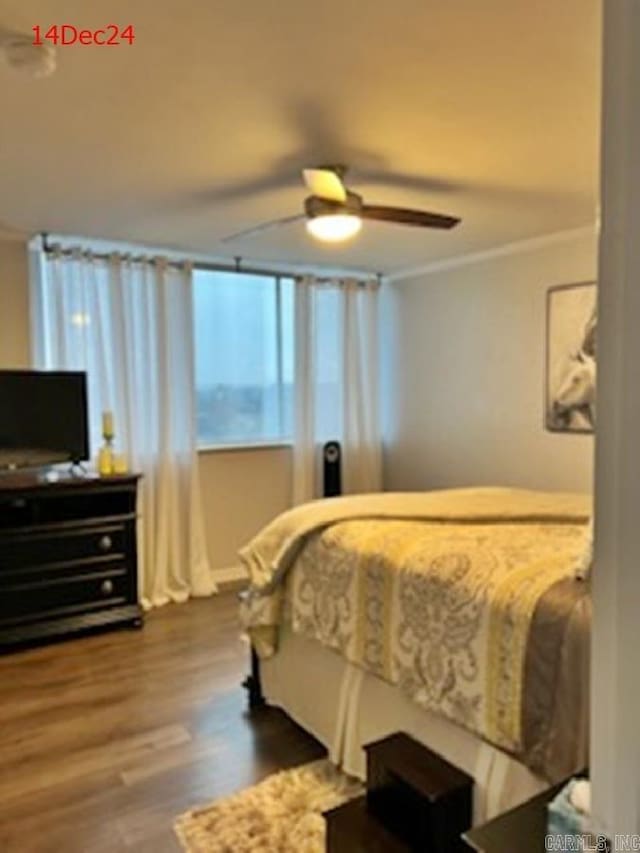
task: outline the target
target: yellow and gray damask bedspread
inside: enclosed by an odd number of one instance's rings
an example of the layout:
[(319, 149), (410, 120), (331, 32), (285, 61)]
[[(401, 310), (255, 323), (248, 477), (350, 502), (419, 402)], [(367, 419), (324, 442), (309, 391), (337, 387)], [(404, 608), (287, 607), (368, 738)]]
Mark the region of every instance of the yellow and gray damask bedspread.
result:
[(311, 503), (281, 515), (240, 553), (253, 581), (244, 609), (244, 620), (260, 655), (276, 653), (278, 628), (286, 619), (295, 631), (340, 652), (349, 661), (399, 687), (417, 703), (461, 725), (495, 745), (521, 757), (534, 769), (554, 777), (554, 766), (576, 763), (571, 754), (581, 728), (566, 707), (574, 704), (576, 715), (583, 714), (584, 664), (589, 615), (586, 585), (572, 577), (585, 545), (585, 530), (592, 506), (587, 496), (488, 488), (422, 493), (369, 495)]

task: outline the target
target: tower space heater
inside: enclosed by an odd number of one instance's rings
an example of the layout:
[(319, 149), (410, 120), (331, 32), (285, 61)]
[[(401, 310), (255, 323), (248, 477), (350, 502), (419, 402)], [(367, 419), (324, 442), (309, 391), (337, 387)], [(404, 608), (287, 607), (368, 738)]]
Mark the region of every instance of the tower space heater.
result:
[(322, 452), (323, 466), (323, 497), (334, 497), (342, 494), (341, 470), (341, 447), (339, 442), (335, 441), (329, 441), (324, 444)]

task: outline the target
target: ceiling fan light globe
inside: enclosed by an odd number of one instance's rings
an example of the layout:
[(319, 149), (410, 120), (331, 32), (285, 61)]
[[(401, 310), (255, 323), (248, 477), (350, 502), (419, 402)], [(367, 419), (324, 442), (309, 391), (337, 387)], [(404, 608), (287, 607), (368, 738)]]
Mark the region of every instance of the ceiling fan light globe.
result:
[(352, 239), (361, 229), (362, 225), (362, 221), (360, 217), (352, 214), (327, 214), (323, 215), (319, 215), (309, 219), (306, 224), (307, 231), (314, 237), (320, 241), (337, 243)]

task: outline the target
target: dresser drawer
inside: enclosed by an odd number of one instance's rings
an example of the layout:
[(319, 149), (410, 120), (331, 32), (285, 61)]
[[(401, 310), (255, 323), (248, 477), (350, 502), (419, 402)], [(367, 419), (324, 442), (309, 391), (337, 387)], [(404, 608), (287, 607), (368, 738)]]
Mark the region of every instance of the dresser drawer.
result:
[(59, 491), (31, 494), (3, 494), (0, 490), (0, 530), (22, 527), (64, 523), (73, 519), (91, 519), (98, 520), (116, 516), (132, 516), (136, 510), (136, 489), (126, 488), (118, 488), (113, 482), (105, 486), (95, 482), (82, 489), (64, 489)]
[(131, 601), (135, 593), (125, 565), (116, 565), (111, 568), (94, 571), (78, 572), (74, 575), (45, 580), (34, 577), (18, 582), (6, 583), (0, 578), (0, 625), (8, 625), (18, 623), (24, 619), (47, 618), (51, 615), (62, 615), (66, 612), (76, 610), (79, 605), (92, 605), (96, 608), (114, 606), (118, 606)]
[(26, 536), (18, 535), (0, 537), (0, 580), (4, 571), (18, 572), (21, 568), (43, 567), (94, 558), (122, 557), (127, 553), (132, 536), (129, 534), (132, 528), (125, 523), (115, 523), (93, 528), (79, 528), (53, 532), (44, 532)]

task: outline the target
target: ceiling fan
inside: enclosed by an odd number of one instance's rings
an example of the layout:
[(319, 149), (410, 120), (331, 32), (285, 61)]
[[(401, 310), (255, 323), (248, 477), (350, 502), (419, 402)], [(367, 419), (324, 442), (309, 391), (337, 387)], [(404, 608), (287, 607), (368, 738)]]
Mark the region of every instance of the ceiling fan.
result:
[(346, 188), (344, 181), (347, 171), (346, 167), (333, 165), (302, 169), (303, 181), (311, 193), (304, 201), (304, 213), (273, 220), (223, 238), (222, 242), (229, 242), (294, 222), (306, 220), (307, 231), (318, 239), (329, 242), (340, 242), (355, 236), (361, 228), (364, 219), (437, 229), (451, 229), (462, 221), (456, 217), (429, 212), (397, 207), (364, 204), (362, 196)]

